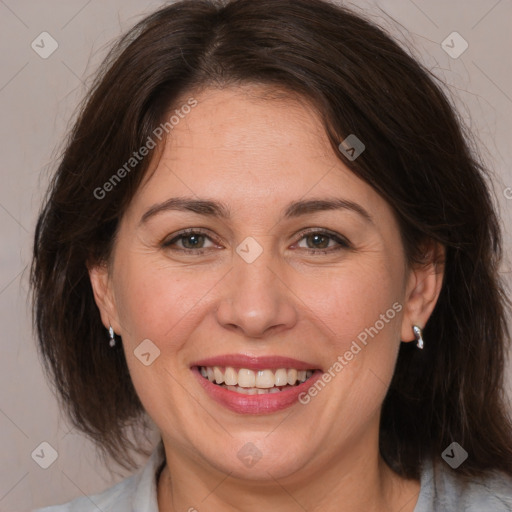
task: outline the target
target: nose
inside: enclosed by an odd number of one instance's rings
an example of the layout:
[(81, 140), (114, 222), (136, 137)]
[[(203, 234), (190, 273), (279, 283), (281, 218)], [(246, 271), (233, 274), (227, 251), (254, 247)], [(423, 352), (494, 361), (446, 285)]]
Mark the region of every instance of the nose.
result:
[(236, 254), (234, 258), (234, 267), (224, 283), (225, 289), (216, 312), (218, 323), (228, 329), (238, 331), (249, 338), (264, 338), (270, 333), (274, 334), (291, 328), (297, 323), (297, 309), (294, 303), (294, 294), (287, 285), (285, 271), (279, 271), (280, 265), (272, 261), (269, 251), (264, 251), (253, 263), (248, 263)]

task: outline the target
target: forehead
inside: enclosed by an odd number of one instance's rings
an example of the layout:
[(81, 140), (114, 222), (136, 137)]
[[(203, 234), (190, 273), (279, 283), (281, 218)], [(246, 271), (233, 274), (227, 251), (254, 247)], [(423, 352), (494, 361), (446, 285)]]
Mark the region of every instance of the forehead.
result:
[(233, 210), (243, 211), (247, 207), (249, 198), (251, 208), (270, 212), (276, 204), (309, 196), (342, 197), (373, 206), (374, 210), (385, 207), (381, 198), (372, 188), (354, 174), (335, 153), (326, 135), (320, 118), (312, 106), (302, 97), (271, 91), (260, 86), (222, 89), (208, 89), (191, 96), (197, 101), (197, 106), (181, 117), (170, 133), (138, 196), (145, 201), (164, 201), (167, 197), (183, 195), (215, 198), (233, 206)]

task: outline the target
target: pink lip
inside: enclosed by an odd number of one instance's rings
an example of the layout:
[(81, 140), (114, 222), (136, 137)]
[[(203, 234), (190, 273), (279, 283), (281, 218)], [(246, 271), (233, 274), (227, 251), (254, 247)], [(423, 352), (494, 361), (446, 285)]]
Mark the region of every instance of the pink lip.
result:
[(239, 354), (227, 354), (197, 361), (192, 363), (190, 367), (199, 366), (212, 367), (216, 366), (221, 367), (225, 367), (244, 368), (253, 370), (274, 369), (286, 368), (287, 369), (293, 368), (299, 370), (315, 370), (319, 365), (298, 360), (293, 358), (277, 356), (250, 356)]
[(247, 395), (235, 392), (211, 382), (200, 374), (198, 367), (194, 366), (191, 370), (205, 391), (213, 400), (236, 413), (243, 414), (264, 414), (271, 413), (285, 409), (298, 402), (299, 395), (306, 392), (324, 373), (320, 370), (315, 371), (311, 378), (300, 384), (291, 388), (275, 393), (269, 393), (258, 395)]

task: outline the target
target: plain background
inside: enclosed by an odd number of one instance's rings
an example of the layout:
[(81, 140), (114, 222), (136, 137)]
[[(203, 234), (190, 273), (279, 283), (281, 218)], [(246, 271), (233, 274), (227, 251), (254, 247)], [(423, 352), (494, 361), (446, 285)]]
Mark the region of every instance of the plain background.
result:
[[(30, 1), (0, 0), (0, 158), (0, 234), (0, 323), (1, 329), (0, 396), (1, 462), (0, 467), (0, 511), (27, 510), (34, 507), (65, 502), (75, 497), (102, 491), (127, 473), (110, 474), (98, 461), (92, 444), (68, 426), (43, 375), (32, 334), (27, 279), (34, 225), (50, 172), (54, 170), (65, 132), (69, 128), (76, 106), (85, 93), (91, 77), (113, 39), (163, 2), (137, 0), (62, 0)], [(512, 202), (512, 140), (512, 76), (510, 50), (512, 46), (512, 0), (428, 0), (368, 0), (354, 3), (373, 20), (390, 31), (434, 73), (449, 85), (449, 93), (466, 123), (475, 134), (485, 161), (496, 173), (495, 190), (505, 229), (506, 251), (503, 273), (510, 286), (510, 265)], [(58, 458), (46, 471), (35, 463), (30, 454), (43, 442), (48, 442), (57, 450)], [(41, 58), (31, 47), (31, 43), (45, 30), (58, 42), (58, 49), (47, 59)], [(447, 55), (440, 44), (455, 30), (468, 42), (468, 49), (456, 59)], [(508, 371), (509, 390), (512, 380)]]

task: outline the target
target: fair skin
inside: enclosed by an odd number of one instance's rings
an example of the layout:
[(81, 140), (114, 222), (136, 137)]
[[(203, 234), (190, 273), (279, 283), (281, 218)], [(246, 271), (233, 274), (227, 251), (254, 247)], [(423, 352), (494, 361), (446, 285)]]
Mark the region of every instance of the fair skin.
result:
[[(90, 277), (103, 322), (121, 336), (132, 380), (143, 405), (162, 433), (167, 463), (158, 483), (158, 503), (160, 512), (198, 510), (202, 512), (278, 510), (282, 512), (323, 511), (366, 512), (413, 512), (420, 488), (419, 481), (400, 478), (381, 459), (378, 448), (380, 409), (393, 374), (400, 342), (414, 340), (412, 325), (425, 326), (441, 288), (442, 274), (432, 263), (412, 269), (407, 265), (396, 220), (390, 206), (370, 186), (356, 177), (331, 149), (317, 115), (303, 100), (262, 98), (260, 86), (219, 90), (207, 89), (193, 96), (199, 103), (174, 128), (122, 218), (110, 265), (90, 268)], [(298, 359), (325, 373), (359, 335), (397, 302), (402, 307), (308, 404), (296, 402), (282, 410), (252, 414), (234, 411), (212, 399), (191, 371), (191, 362), (223, 354), (274, 355)], [(140, 221), (146, 211), (172, 197), (187, 197), (221, 202), (230, 212), (229, 219), (188, 211), (164, 210)], [(292, 201), (336, 198), (350, 202), (370, 217), (348, 208), (314, 211), (288, 218), (282, 212)], [(146, 367), (133, 353), (145, 338), (158, 347), (161, 355)], [(264, 251), (249, 264), (235, 250), (246, 237), (253, 237)], [(250, 468), (236, 455), (247, 442), (256, 446), (262, 457)], [(161, 246), (186, 228), (202, 229), (207, 235), (185, 236), (167, 248)], [(348, 240), (349, 248), (338, 243), (332, 234)], [(329, 233), (318, 238), (304, 230)]]

